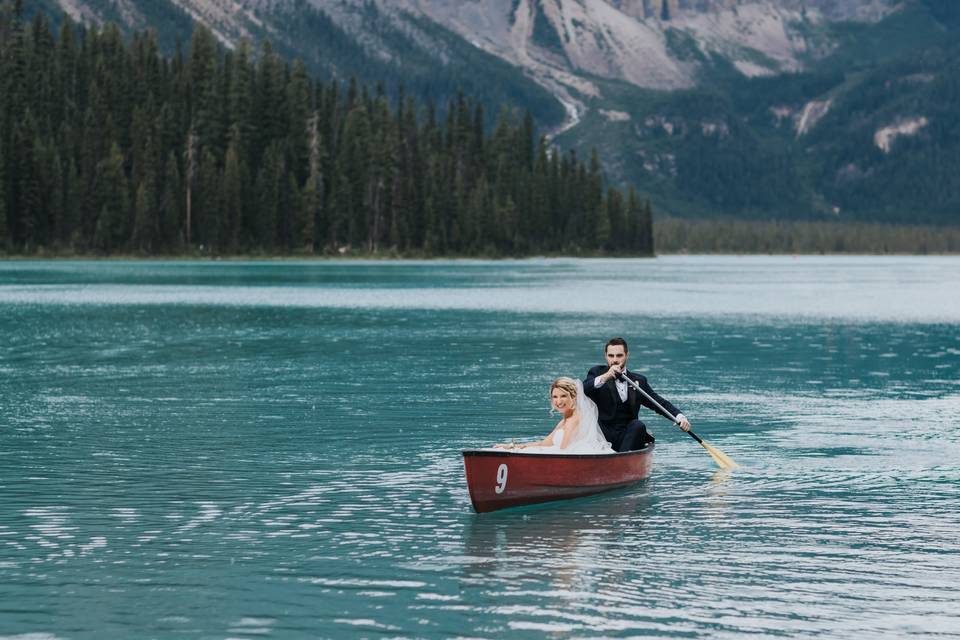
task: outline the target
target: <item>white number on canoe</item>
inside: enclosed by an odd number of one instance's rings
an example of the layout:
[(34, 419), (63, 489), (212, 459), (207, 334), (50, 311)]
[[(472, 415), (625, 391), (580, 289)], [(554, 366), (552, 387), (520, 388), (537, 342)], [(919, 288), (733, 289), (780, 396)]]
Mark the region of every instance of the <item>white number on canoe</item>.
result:
[(507, 480), (508, 470), (507, 464), (504, 463), (499, 465), (496, 478), (497, 480), (497, 484), (495, 488), (495, 493), (500, 494), (505, 490)]

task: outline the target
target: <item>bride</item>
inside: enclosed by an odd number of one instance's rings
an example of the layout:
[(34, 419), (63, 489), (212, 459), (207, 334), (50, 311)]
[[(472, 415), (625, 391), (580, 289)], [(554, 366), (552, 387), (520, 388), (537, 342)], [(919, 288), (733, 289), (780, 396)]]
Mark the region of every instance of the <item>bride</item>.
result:
[(512, 450), (521, 450), (527, 453), (562, 453), (595, 454), (613, 453), (614, 451), (603, 435), (598, 425), (597, 408), (594, 402), (584, 394), (581, 381), (565, 377), (560, 377), (554, 381), (550, 388), (550, 395), (553, 408), (561, 414), (562, 418), (551, 433), (545, 439), (535, 442), (498, 444), (496, 448)]

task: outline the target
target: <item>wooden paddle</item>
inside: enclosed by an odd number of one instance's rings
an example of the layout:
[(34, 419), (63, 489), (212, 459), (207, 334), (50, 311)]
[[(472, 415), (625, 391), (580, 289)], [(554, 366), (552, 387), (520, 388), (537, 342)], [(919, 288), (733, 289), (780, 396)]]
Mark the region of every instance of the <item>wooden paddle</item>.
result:
[[(708, 453), (715, 462), (719, 466), (723, 469), (734, 469), (740, 466), (723, 452), (704, 441), (691, 430), (686, 432), (701, 445)], [(664, 414), (670, 417), (675, 424), (679, 426), (680, 422), (668, 411), (646, 392), (634, 381), (625, 375), (620, 374), (622, 378), (628, 382), (634, 389), (640, 393), (651, 402)]]

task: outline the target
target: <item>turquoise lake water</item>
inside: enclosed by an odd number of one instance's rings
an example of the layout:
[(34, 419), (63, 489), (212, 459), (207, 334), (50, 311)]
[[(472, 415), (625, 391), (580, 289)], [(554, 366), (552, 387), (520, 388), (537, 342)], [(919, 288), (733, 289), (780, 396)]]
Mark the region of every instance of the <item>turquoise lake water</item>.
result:
[[(15, 261), (0, 265), (0, 639), (405, 637), (960, 638), (960, 259), (891, 257), (673, 257), (646, 260), (235, 263)], [(721, 473), (701, 447), (660, 418), (645, 414), (657, 437), (652, 477), (631, 488), (590, 498), (479, 515), (470, 510), (460, 450), (510, 439), (542, 437), (557, 421), (548, 412), (547, 386), (559, 374), (583, 376), (613, 334), (628, 338), (631, 365), (690, 418), (697, 433), (743, 465), (736, 472)]]

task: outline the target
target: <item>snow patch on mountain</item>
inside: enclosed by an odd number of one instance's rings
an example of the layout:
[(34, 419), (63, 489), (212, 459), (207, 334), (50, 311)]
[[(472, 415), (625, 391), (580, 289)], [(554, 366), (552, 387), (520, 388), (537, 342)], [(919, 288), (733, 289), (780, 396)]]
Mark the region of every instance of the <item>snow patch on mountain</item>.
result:
[(929, 124), (929, 120), (924, 116), (909, 118), (904, 118), (893, 124), (882, 128), (877, 131), (874, 136), (874, 142), (877, 147), (885, 153), (890, 153), (893, 143), (898, 137), (915, 135)]
[(821, 119), (828, 113), (832, 105), (833, 99), (822, 101), (812, 101), (806, 104), (800, 114), (797, 118), (795, 126), (798, 138), (809, 132), (816, 124)]

